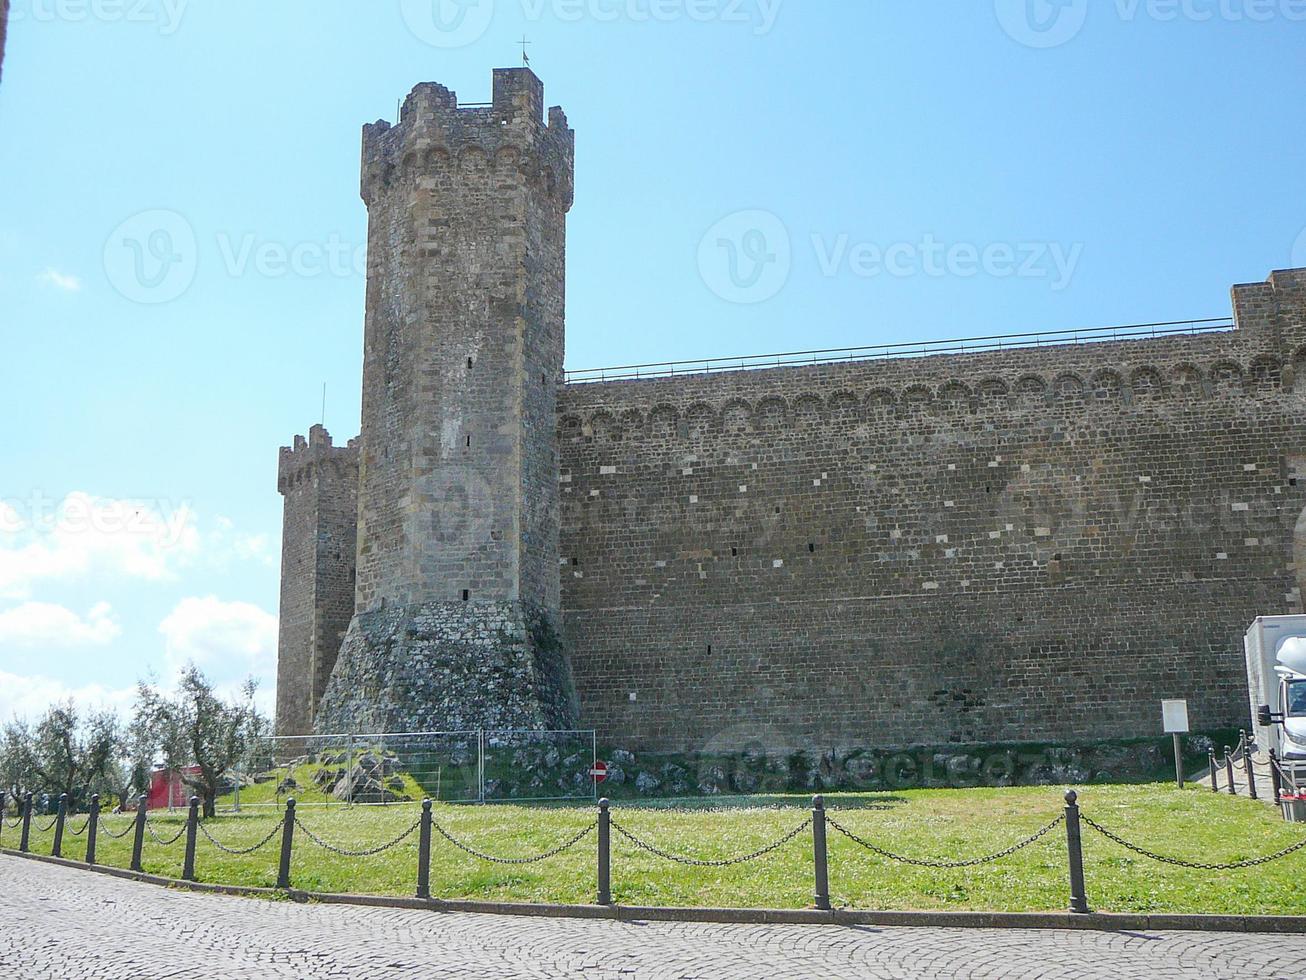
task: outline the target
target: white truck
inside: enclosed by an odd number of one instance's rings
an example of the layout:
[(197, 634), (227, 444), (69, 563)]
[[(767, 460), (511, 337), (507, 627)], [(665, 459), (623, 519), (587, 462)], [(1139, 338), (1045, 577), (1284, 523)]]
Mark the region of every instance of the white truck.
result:
[(1274, 749), (1280, 758), (1282, 770), (1295, 786), (1306, 788), (1306, 615), (1257, 617), (1247, 631), (1244, 641), (1252, 716), (1258, 725), (1257, 742), (1262, 749)]

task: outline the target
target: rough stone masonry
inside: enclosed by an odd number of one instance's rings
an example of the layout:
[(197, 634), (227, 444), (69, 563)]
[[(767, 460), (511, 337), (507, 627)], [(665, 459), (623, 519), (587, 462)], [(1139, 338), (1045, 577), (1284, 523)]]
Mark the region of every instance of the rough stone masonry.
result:
[[(563, 363), (565, 216), (572, 203), (573, 134), (560, 108), (544, 114), (542, 84), (529, 70), (495, 71), (492, 105), (462, 109), (451, 91), (435, 84), (420, 85), (406, 98), (398, 125), (379, 123), (364, 128), (362, 194), (370, 212), (361, 436), (358, 443), (356, 548), (353, 554), (353, 614), (319, 702), (312, 688), (295, 698), (317, 710), (280, 725), (344, 732), (566, 728), (575, 724), (575, 706), (560, 634), (557, 401)], [(286, 684), (304, 675), (301, 653), (287, 650)], [(329, 584), (317, 600), (335, 606), (345, 591)], [(346, 529), (316, 534), (318, 552)], [(286, 527), (304, 520), (288, 496)], [(296, 621), (294, 596), (281, 615)]]
[(277, 728), (283, 733), (583, 725), (625, 747), (674, 752), (1082, 740), (1154, 735), (1161, 698), (1187, 697), (1199, 729), (1245, 724), (1240, 636), (1253, 616), (1300, 611), (1306, 539), (1306, 269), (1274, 272), (1266, 283), (1233, 287), (1234, 329), (1195, 335), (571, 385), (562, 380), (565, 215), (572, 201), (572, 134), (560, 109), (543, 112), (542, 85), (527, 68), (495, 71), (493, 105), (461, 108), (447, 88), (421, 84), (406, 100), (399, 124), (364, 129), (363, 194), (370, 220), (362, 432), (355, 448), (335, 449), (323, 430), (281, 452), (285, 515)]

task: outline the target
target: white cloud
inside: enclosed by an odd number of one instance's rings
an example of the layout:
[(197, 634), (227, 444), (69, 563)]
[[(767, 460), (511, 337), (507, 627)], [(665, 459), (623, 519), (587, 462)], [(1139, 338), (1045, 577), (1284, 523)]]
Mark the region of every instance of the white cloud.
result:
[(0, 612), (0, 643), (29, 648), (100, 646), (110, 643), (121, 633), (121, 628), (116, 620), (108, 603), (97, 603), (85, 617), (63, 606), (40, 602), (29, 602)]
[(268, 534), (241, 532), (229, 518), (219, 516), (202, 523), (187, 503), (164, 499), (148, 500), (99, 497), (75, 490), (60, 501), (37, 492), (26, 498), (0, 499), (0, 599), (28, 599), (38, 583), (49, 581), (63, 583), (90, 576), (158, 581), (174, 580), (181, 568), (200, 564), (225, 571), (234, 563), (252, 563), (275, 569), (279, 555)]
[(224, 567), (233, 560), (253, 562), (270, 567), (276, 567), (279, 555), (273, 550), (269, 536), (265, 534), (252, 534), (238, 530), (234, 521), (224, 516), (218, 516), (212, 522), (212, 527), (204, 534), (203, 549), (207, 557), (219, 567)]
[(123, 688), (107, 688), (97, 684), (72, 687), (61, 681), (39, 675), (19, 675), (0, 671), (0, 724), (16, 718), (24, 718), (33, 722), (40, 718), (52, 704), (72, 699), (83, 710), (113, 709), (123, 717), (128, 717), (136, 692), (135, 686)]
[(149, 502), (95, 497), (77, 490), (55, 505), (38, 494), (26, 501), (11, 499), (0, 504), (0, 598), (27, 599), (35, 583), (44, 580), (66, 581), (94, 574), (159, 581), (172, 577), (175, 565), (199, 552), (200, 539), (190, 507), (165, 501)]
[(165, 661), (173, 674), (190, 661), (204, 672), (220, 696), (235, 700), (246, 679), (252, 676), (257, 682), (255, 701), (260, 711), (270, 716), (274, 710), (278, 629), (278, 618), (252, 603), (222, 600), (210, 596), (185, 598), (160, 622), (159, 631), (165, 638)]
[(79, 292), (82, 288), (82, 283), (80, 279), (73, 275), (61, 273), (53, 268), (48, 268), (38, 276), (38, 281), (44, 284), (66, 292)]
[(174, 671), (190, 660), (211, 675), (215, 681), (238, 681), (251, 673), (268, 687), (275, 675), (278, 622), (277, 617), (250, 603), (221, 600), (213, 596), (184, 598), (160, 623), (159, 630), (165, 638), (165, 658)]
[(273, 550), (269, 536), (262, 534), (240, 534), (233, 543), (234, 555), (243, 560), (255, 561), (273, 567), (277, 564), (277, 553)]
[[(254, 604), (208, 597), (186, 597), (161, 621), (158, 630), (164, 639), (164, 665), (159, 678), (163, 691), (172, 691), (178, 669), (192, 660), (206, 675), (220, 696), (234, 700), (249, 675), (259, 681), (255, 701), (261, 711), (270, 716), (274, 708), (277, 618)], [(0, 613), (0, 644), (39, 646), (110, 643), (121, 631), (107, 602), (95, 605), (84, 618), (61, 606), (30, 602)], [(136, 685), (116, 689), (93, 683), (76, 687), (65, 681), (42, 675), (24, 675), (0, 671), (0, 723), (16, 716), (36, 720), (51, 704), (71, 698), (84, 710), (109, 706), (127, 718), (135, 697)]]

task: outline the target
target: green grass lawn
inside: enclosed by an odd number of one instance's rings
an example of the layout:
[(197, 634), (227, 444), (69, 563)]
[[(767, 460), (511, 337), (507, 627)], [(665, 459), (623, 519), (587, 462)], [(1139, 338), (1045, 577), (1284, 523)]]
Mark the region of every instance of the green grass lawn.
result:
[[(830, 829), (830, 889), (835, 903), (855, 908), (1033, 911), (1064, 910), (1068, 899), (1064, 828), (1058, 827), (1042, 841), (996, 863), (958, 870), (919, 869), (877, 857)], [(1039, 787), (832, 795), (826, 803), (841, 824), (888, 850), (912, 856), (959, 859), (996, 851), (1052, 821), (1063, 808), (1061, 788)], [(1182, 791), (1168, 785), (1086, 786), (1080, 800), (1085, 815), (1146, 848), (1190, 860), (1221, 863), (1267, 854), (1306, 837), (1306, 826), (1285, 824), (1270, 805), (1193, 788)], [(1085, 866), (1090, 904), (1102, 911), (1249, 914), (1306, 914), (1306, 850), (1249, 871), (1209, 872), (1175, 868), (1131, 854), (1084, 827)], [(804, 908), (813, 901), (811, 835), (809, 831), (760, 861), (726, 868), (697, 868), (666, 862), (613, 835), (612, 876), (614, 900), (622, 904)], [(808, 816), (809, 797), (774, 796), (735, 801), (613, 806), (614, 821), (664, 849), (708, 860), (756, 850), (794, 828)], [(593, 835), (562, 855), (532, 865), (500, 866), (466, 855), (433, 833), (431, 886), (434, 897), (584, 903), (595, 900), (595, 841)], [(436, 806), (436, 819), (451, 834), (483, 851), (506, 858), (543, 852), (587, 826), (596, 816), (593, 806)], [(322, 850), (297, 832), (292, 874), (295, 887), (319, 891), (411, 895), (415, 887), (417, 836), (375, 858), (344, 858)], [(391, 839), (418, 819), (415, 804), (381, 807), (302, 807), (301, 820), (321, 838), (357, 850)], [(221, 853), (201, 835), (196, 851), (199, 880), (262, 886), (275, 885), (278, 839), (253, 855), (234, 857)], [(273, 808), (255, 808), (209, 822), (213, 836), (232, 846), (252, 845), (274, 826), (280, 814)], [(146, 871), (177, 877), (181, 871), (182, 842), (164, 849), (147, 835), (144, 860)], [(131, 836), (115, 841), (101, 834), (99, 862), (124, 867), (129, 864)], [(165, 840), (184, 822), (183, 814), (151, 816)], [(65, 837), (65, 856), (82, 856), (85, 837)], [(49, 853), (52, 833), (36, 834), (34, 822), (32, 851)], [(129, 816), (105, 816), (106, 825), (117, 831), (131, 821)], [(18, 831), (4, 830), (3, 846), (15, 847)]]

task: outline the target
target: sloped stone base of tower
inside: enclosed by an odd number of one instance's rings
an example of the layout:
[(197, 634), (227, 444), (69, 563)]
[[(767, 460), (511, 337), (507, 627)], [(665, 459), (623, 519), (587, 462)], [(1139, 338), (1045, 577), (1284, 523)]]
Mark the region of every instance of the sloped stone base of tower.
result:
[(525, 604), (509, 602), (476, 603), (434, 602), (414, 605), (389, 604), (376, 611), (356, 615), (348, 628), (314, 724), (320, 733), (385, 733), (439, 731), (570, 729), (576, 725), (575, 696), (559, 633), (546, 613)]

